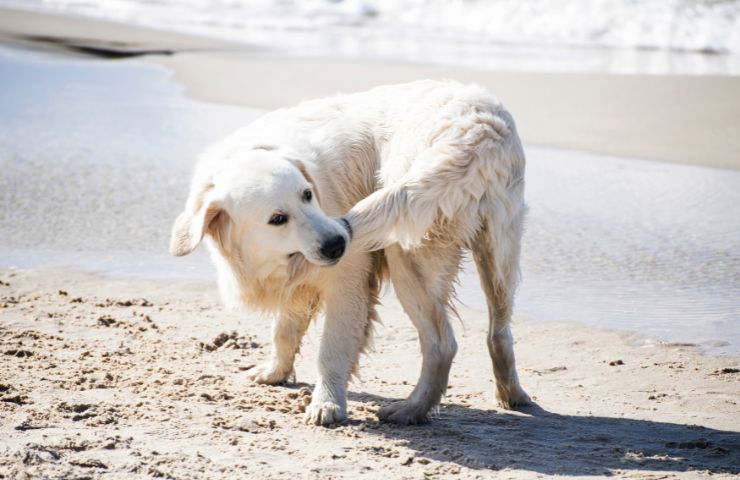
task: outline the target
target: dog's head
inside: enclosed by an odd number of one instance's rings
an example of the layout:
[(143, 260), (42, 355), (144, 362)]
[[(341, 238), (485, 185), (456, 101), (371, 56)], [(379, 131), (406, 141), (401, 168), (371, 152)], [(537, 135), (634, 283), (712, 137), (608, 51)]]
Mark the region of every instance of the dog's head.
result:
[(338, 262), (344, 253), (349, 241), (349, 229), (326, 215), (319, 204), (320, 195), (317, 186), (301, 161), (289, 158), (277, 149), (252, 149), (231, 154), (228, 159), (203, 166), (196, 173), (185, 210), (175, 221), (170, 242), (170, 252), (177, 256), (187, 255), (197, 248), (205, 236), (210, 236), (223, 255), (233, 261), (239, 262), (257, 277), (269, 275), (280, 266), (287, 266), (291, 258), (301, 255), (314, 265), (329, 266)]

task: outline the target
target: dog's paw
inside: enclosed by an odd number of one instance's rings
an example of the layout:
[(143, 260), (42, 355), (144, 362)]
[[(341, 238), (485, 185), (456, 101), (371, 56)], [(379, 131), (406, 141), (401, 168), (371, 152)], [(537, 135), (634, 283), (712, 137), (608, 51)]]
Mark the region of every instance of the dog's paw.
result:
[(312, 402), (307, 408), (304, 423), (325, 426), (340, 423), (346, 420), (346, 411), (342, 407), (331, 401), (322, 401), (318, 402)]
[(528, 394), (517, 384), (505, 389), (498, 389), (496, 395), (499, 405), (503, 408), (511, 410), (515, 409), (518, 407), (524, 407), (531, 406), (532, 402)]
[(428, 414), (428, 410), (405, 400), (396, 402), (381, 408), (377, 413), (378, 418), (382, 421), (393, 423), (399, 425), (412, 425), (425, 423), (429, 421)]
[(277, 385), (289, 382), (291, 379), (295, 379), (294, 371), (290, 371), (286, 372), (282, 369), (278, 369), (273, 363), (265, 363), (255, 367), (250, 371), (249, 376), (253, 381), (260, 384)]

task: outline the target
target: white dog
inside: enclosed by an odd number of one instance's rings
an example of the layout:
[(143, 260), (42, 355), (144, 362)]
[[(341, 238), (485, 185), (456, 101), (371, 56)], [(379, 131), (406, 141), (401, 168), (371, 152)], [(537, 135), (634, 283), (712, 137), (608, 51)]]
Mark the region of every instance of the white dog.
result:
[(380, 285), (389, 275), (399, 300), (418, 331), (424, 361), (418, 383), (408, 399), (381, 408), (379, 418), (400, 424), (421, 423), (446, 390), (450, 366), (457, 349), (449, 318), (454, 283), (465, 248), (472, 251), (488, 303), (490, 323), (488, 341), (500, 404), (509, 408), (530, 402), (517, 376), (510, 327), (513, 294), (517, 283), (520, 240), (526, 207), (523, 199), (525, 158), (511, 115), (482, 88), (452, 82), (422, 81), (401, 85), (379, 87), (366, 92), (305, 102), (294, 108), (273, 111), (207, 150), (198, 163), (185, 209), (174, 224), (170, 249), (175, 256), (191, 253), (205, 237), (218, 271), (219, 287), (225, 302), (274, 313), (272, 361), (255, 369), (254, 380), (277, 385), (292, 376), (294, 359), (310, 321), (322, 310), (325, 320), (318, 361), (318, 377), (306, 419), (316, 424), (331, 424), (346, 419), (346, 388), (361, 353), (369, 344)]

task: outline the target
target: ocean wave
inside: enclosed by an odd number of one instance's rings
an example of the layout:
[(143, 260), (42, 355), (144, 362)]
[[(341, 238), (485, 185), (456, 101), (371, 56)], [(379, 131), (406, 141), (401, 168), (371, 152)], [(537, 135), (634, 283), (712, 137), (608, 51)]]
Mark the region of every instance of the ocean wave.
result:
[(310, 0), (304, 1), (282, 0), (1, 0), (2, 4), (81, 14), (153, 26), (166, 25), (170, 28), (203, 33), (235, 40), (244, 39), (244, 31), (337, 33), (352, 28), (361, 29), (364, 35), (440, 36), (449, 40), (519, 45), (630, 48), (740, 54), (740, 0)]

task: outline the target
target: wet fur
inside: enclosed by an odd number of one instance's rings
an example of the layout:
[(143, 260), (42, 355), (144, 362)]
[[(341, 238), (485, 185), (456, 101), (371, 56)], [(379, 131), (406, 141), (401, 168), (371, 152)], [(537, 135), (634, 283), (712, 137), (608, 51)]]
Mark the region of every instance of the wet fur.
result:
[[(526, 209), (523, 198), (524, 155), (511, 115), (482, 88), (450, 82), (424, 81), (306, 102), (294, 108), (274, 111), (207, 150), (197, 167), (185, 211), (175, 222), (170, 250), (177, 255), (188, 254), (205, 237), (218, 270), (220, 291), (226, 303), (269, 312), (273, 315), (273, 359), (253, 372), (256, 381), (274, 384), (290, 379), (302, 336), (313, 317), (322, 311), (326, 318), (319, 355), (319, 374), (306, 421), (326, 425), (346, 419), (346, 387), (350, 374), (356, 371), (360, 353), (370, 347), (379, 293), (384, 282), (391, 279), (400, 302), (419, 332), (423, 362), (419, 382), (407, 400), (386, 406), (377, 413), (381, 419), (401, 424), (422, 423), (443, 395), (457, 347), (450, 323), (454, 286), (464, 250), (472, 250), (489, 306), (489, 345), (500, 403), (509, 408), (530, 401), (518, 382), (509, 325), (518, 275), (519, 247)], [(264, 170), (264, 161), (248, 163), (257, 155), (273, 155), (276, 163), (287, 162), (313, 187), (321, 209), (320, 223), (330, 225), (328, 217), (340, 218), (351, 244), (339, 263), (331, 267), (319, 267), (302, 254), (292, 254), (265, 271), (257, 259), (267, 244), (245, 243), (245, 236), (265, 227), (263, 221), (245, 230), (244, 208), (227, 207), (222, 186), (214, 178), (240, 160)]]

